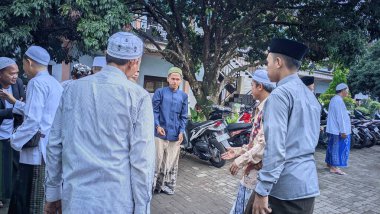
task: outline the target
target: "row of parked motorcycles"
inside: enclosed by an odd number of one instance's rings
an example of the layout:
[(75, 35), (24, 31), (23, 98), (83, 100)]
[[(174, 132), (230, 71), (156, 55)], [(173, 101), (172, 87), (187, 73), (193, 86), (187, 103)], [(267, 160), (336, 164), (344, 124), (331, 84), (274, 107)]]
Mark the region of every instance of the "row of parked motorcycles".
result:
[(252, 125), (246, 118), (251, 115), (252, 108), (248, 107), (243, 108), (239, 115), (238, 122), (227, 124), (225, 119), (227, 115), (231, 114), (231, 108), (214, 105), (212, 111), (209, 116), (209, 120), (204, 122), (195, 123), (190, 120), (188, 121), (186, 133), (184, 135), (184, 140), (181, 146), (182, 150), (188, 153), (193, 154), (202, 160), (209, 161), (215, 167), (219, 168), (225, 165), (226, 161), (221, 158), (221, 154), (225, 153), (227, 148), (232, 147), (240, 147), (244, 144), (247, 144), (251, 133)]
[[(252, 107), (244, 107), (239, 115), (238, 122), (227, 124), (225, 117), (231, 114), (231, 108), (214, 105), (212, 111), (209, 116), (209, 120), (204, 122), (195, 123), (189, 120), (183, 142), (181, 146), (182, 150), (186, 152), (194, 155), (203, 160), (211, 162), (212, 165), (219, 168), (225, 165), (226, 161), (221, 158), (221, 154), (225, 153), (227, 148), (232, 147), (240, 147), (248, 143), (252, 127), (252, 123), (246, 121), (250, 121), (250, 116), (252, 112)], [(352, 127), (351, 142), (351, 148), (360, 149), (366, 147), (370, 147), (374, 145), (380, 145), (380, 112), (376, 113), (372, 119), (365, 116), (358, 110), (354, 110), (353, 114), (350, 115)], [(321, 121), (321, 130), (318, 145), (321, 148), (327, 148), (328, 140), (328, 136), (326, 132), (326, 124), (328, 112), (325, 107), (322, 112)]]
[[(373, 118), (369, 118), (368, 116), (364, 116), (363, 113), (357, 110), (354, 110), (353, 114), (350, 114), (352, 130), (351, 137), (351, 145), (350, 143), (351, 148), (361, 149), (365, 147), (369, 148), (375, 145), (380, 145), (380, 113), (378, 112), (374, 114)], [(322, 112), (321, 125), (321, 131), (318, 144), (319, 148), (326, 148), (328, 143), (328, 136), (326, 132), (326, 125), (327, 117), (328, 113), (325, 107)]]

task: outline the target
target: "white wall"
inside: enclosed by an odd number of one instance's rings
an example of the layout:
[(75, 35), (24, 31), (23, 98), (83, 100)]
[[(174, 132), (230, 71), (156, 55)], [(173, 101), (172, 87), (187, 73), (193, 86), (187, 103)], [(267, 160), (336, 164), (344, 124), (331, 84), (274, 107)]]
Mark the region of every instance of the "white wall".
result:
[[(163, 77), (167, 77), (167, 71), (174, 65), (159, 57), (161, 56), (149, 55), (143, 55), (143, 56), (140, 68), (140, 75), (138, 80), (138, 84), (143, 87), (144, 81), (144, 76), (146, 75), (150, 76)], [(73, 65), (79, 62), (80, 63), (87, 65), (91, 67), (94, 58), (88, 55), (84, 55), (79, 58), (78, 62), (74, 62), (70, 64), (70, 72)], [(61, 81), (62, 75), (62, 64), (54, 64), (52, 70), (53, 76), (59, 81)], [(193, 108), (195, 106), (196, 102), (195, 98), (190, 88), (189, 95), (189, 106)], [(197, 80), (200, 81), (203, 79), (204, 72), (203, 67), (196, 76)], [(182, 83), (180, 89), (182, 89), (184, 84)]]
[(173, 65), (165, 60), (158, 56), (146, 55), (144, 55), (141, 62), (140, 70), (140, 74), (138, 82), (139, 85), (143, 86), (144, 80), (144, 76), (146, 75), (150, 76), (163, 77), (167, 77), (167, 73), (168, 71)]
[(52, 65), (52, 75), (56, 80), (60, 82), (62, 77), (62, 65), (60, 64), (58, 64), (53, 61), (52, 62), (51, 60), (50, 65)]
[(318, 80), (316, 78), (315, 83), (315, 93), (320, 94), (318, 93), (323, 93), (328, 89), (330, 82), (329, 82)]

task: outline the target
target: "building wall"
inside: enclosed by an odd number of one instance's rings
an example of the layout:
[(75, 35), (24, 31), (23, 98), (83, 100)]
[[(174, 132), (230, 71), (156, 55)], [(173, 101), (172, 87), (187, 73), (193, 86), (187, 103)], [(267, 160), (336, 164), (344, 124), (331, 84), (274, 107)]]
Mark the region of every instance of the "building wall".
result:
[(331, 81), (326, 81), (315, 79), (315, 93), (318, 94), (324, 93), (328, 88)]
[(151, 55), (144, 55), (141, 62), (140, 70), (140, 74), (138, 82), (139, 85), (143, 86), (144, 82), (144, 76), (150, 76), (163, 77), (167, 77), (167, 73), (169, 69), (173, 66), (172, 64), (164, 60), (159, 56)]

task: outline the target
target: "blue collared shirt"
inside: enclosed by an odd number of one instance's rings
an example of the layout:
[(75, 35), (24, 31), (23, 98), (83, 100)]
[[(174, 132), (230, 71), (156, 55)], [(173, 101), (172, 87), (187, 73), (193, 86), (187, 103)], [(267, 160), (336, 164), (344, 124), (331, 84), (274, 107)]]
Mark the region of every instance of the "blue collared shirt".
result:
[(347, 109), (344, 102), (342, 97), (338, 95), (335, 95), (331, 100), (329, 105), (327, 123), (326, 132), (331, 134), (338, 135), (342, 133), (349, 134), (351, 134), (351, 123), (350, 118), (348, 114)]
[(153, 105), (154, 115), (155, 127), (159, 126), (163, 128), (166, 132), (166, 136), (159, 136), (156, 131), (155, 136), (165, 140), (173, 141), (177, 141), (179, 133), (184, 133), (186, 126), (188, 114), (188, 95), (182, 91), (178, 90), (174, 91), (168, 87), (164, 87), (155, 91), (153, 98)]
[(279, 81), (277, 88), (271, 94), (268, 99), (264, 108), (264, 117), (263, 121), (266, 144), (263, 159), (263, 167), (260, 171), (258, 177), (258, 182), (255, 191), (259, 194), (265, 196), (269, 195), (282, 200), (293, 200), (312, 197), (319, 195), (319, 189), (316, 165), (314, 157), (315, 148), (317, 144), (320, 130), (320, 114), (321, 108), (313, 93), (307, 88), (299, 78), (297, 74), (293, 74)]

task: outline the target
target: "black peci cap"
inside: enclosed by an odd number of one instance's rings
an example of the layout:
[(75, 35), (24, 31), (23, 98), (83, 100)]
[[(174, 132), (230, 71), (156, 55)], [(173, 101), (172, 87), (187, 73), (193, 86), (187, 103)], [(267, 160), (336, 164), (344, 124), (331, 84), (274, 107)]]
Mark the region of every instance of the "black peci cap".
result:
[(293, 58), (297, 60), (301, 61), (308, 50), (307, 46), (301, 43), (292, 40), (275, 38), (274, 40), (273, 38), (269, 46), (269, 52), (282, 54)]
[(314, 76), (305, 76), (301, 78), (302, 82), (307, 86), (312, 85), (314, 82)]

